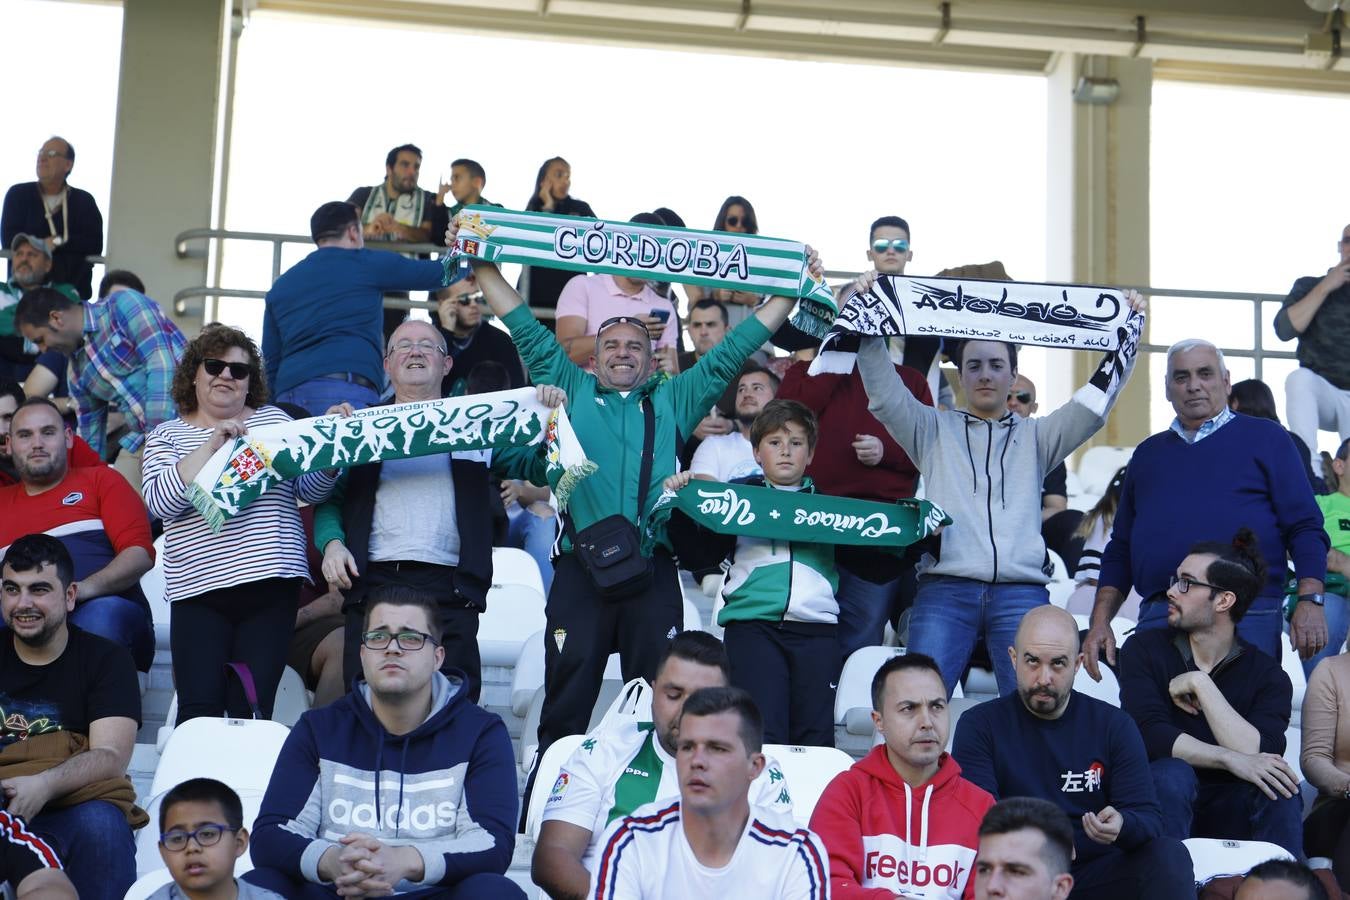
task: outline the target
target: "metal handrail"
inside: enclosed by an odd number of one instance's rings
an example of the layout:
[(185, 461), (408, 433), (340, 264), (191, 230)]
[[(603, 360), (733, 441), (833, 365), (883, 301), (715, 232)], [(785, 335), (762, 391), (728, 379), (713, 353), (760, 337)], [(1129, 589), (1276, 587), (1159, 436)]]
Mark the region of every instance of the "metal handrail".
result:
[[(1137, 286), (1137, 291), (1151, 298), (1168, 299), (1202, 299), (1244, 301), (1253, 304), (1253, 345), (1251, 349), (1221, 347), (1226, 356), (1255, 359), (1255, 377), (1262, 378), (1264, 359), (1297, 359), (1294, 352), (1266, 349), (1263, 344), (1264, 302), (1283, 302), (1283, 295), (1250, 292), (1216, 291)], [(281, 274), (282, 247), (287, 244), (311, 245), (310, 236), (205, 228), (185, 230), (176, 237), (175, 250), (178, 258), (205, 258), (207, 249), (190, 246), (194, 242), (236, 240), (270, 243), (273, 247), (271, 281), (275, 281)], [(263, 299), (267, 291), (202, 286), (183, 289), (174, 294), (173, 305), (178, 315), (186, 315), (188, 299), (216, 298)], [(440, 257), (447, 248), (429, 243), (418, 244), (386, 241), (372, 241), (365, 246), (373, 249)], [(384, 300), (386, 308), (435, 310), (437, 303), (387, 295)], [(861, 272), (846, 270), (825, 270), (825, 278), (840, 281), (855, 279)], [(1145, 353), (1165, 353), (1168, 346), (1147, 343), (1139, 347)], [(535, 309), (536, 315), (551, 319), (554, 310)]]

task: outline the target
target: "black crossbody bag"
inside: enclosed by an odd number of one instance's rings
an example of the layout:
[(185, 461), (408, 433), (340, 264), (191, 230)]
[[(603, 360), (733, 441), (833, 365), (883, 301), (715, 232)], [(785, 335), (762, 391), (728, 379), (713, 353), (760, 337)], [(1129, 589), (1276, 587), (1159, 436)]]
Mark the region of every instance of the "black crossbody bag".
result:
[[(639, 528), (621, 514), (608, 516), (577, 532), (570, 514), (564, 517), (573, 552), (586, 571), (601, 597), (617, 600), (648, 588), (653, 583), (654, 571), (652, 558), (641, 555)], [(653, 465), (655, 422), (654, 404), (651, 397), (643, 399), (644, 429), (637, 507), (639, 518), (644, 511)]]

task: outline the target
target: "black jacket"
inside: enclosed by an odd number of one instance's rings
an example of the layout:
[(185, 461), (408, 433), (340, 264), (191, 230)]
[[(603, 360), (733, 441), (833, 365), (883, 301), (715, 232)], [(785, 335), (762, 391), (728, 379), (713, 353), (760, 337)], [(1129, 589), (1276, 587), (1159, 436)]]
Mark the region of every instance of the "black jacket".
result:
[[(488, 467), (480, 462), (459, 459), (447, 454), (455, 489), (455, 512), (460, 541), (460, 559), (454, 575), (454, 593), (482, 612), (486, 607), (486, 596), (492, 580), (493, 521)], [(350, 468), (343, 483), (342, 517), (346, 546), (353, 557), (358, 571), (365, 572), (369, 559), (369, 542), (382, 463), (373, 463)], [(357, 602), (364, 594), (364, 587), (359, 578), (347, 594), (349, 602)]]

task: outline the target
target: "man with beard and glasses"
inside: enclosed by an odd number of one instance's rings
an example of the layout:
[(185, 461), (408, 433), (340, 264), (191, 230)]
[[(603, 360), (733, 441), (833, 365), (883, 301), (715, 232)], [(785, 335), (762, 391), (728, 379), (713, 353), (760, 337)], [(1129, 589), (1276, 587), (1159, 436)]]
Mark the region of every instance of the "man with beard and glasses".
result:
[(8, 547), (0, 564), (0, 607), (9, 635), (0, 641), (0, 780), (7, 812), (28, 821), (33, 831), (56, 847), (80, 898), (122, 898), (135, 879), (135, 849), (131, 828), (145, 826), (149, 817), (134, 805), (135, 791), (126, 774), (141, 716), (139, 688), (132, 659), (126, 649), (78, 627), (67, 619), (76, 606), (77, 591), (72, 560), (63, 543), (47, 534), (21, 536)]
[[(52, 252), (44, 241), (21, 232), (11, 241), (10, 281), (6, 284), (0, 282), (0, 375), (22, 381), (28, 376), (38, 358), (16, 329), (14, 317), (17, 306), (24, 293), (38, 287), (53, 287), (75, 302), (81, 300), (73, 285), (51, 282), (53, 263)], [(60, 360), (60, 368), (64, 370), (64, 360)]]
[(31, 398), (18, 407), (10, 423), (10, 456), (20, 483), (0, 488), (0, 549), (27, 533), (44, 532), (62, 540), (74, 562), (76, 605), (70, 619), (81, 628), (127, 647), (141, 671), (149, 671), (154, 652), (153, 624), (147, 600), (139, 587), (139, 579), (152, 567), (154, 555), (149, 516), (140, 496), (120, 473), (106, 465), (71, 467), (69, 457), (74, 439), (54, 405), (44, 398)]
[(1303, 854), (1302, 804), (1298, 776), (1283, 758), (1291, 714), (1292, 686), (1278, 658), (1259, 651), (1238, 633), (1238, 625), (1267, 579), (1255, 532), (1244, 527), (1229, 541), (1198, 542), (1177, 564), (1166, 596), (1167, 628), (1137, 631), (1122, 648), (1120, 662), (1121, 703), (1141, 731), (1162, 813), (1164, 833), (1179, 839), (1195, 837), (1269, 841), (1301, 858)]
[(756, 462), (749, 437), (752, 424), (764, 405), (774, 399), (780, 381), (772, 372), (750, 362), (742, 371), (736, 388), (735, 419), (736, 429), (728, 434), (711, 436), (701, 442), (689, 466), (693, 478), (726, 483), (734, 479), (763, 474), (760, 465)]
[(1082, 663), (1077, 624), (1068, 612), (1048, 604), (1025, 613), (1009, 651), (1016, 676), (1016, 692), (970, 708), (958, 723), (952, 752), (967, 779), (1001, 799), (1020, 796), (1040, 797), (1057, 805), (1074, 825), (1073, 897), (1102, 900), (1148, 897), (1152, 900), (1192, 900), (1194, 895), (1192, 863), (1182, 841), (1166, 835), (1142, 739), (1130, 716), (1112, 705), (1073, 690), (1074, 678)]

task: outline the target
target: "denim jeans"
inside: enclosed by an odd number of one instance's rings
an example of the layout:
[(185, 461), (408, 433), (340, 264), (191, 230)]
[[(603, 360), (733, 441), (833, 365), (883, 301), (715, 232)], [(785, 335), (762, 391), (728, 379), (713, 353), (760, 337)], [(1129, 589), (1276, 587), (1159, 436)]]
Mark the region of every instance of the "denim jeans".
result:
[(131, 653), (137, 669), (142, 672), (148, 672), (153, 661), (155, 642), (152, 618), (148, 610), (142, 604), (120, 596), (108, 595), (89, 599), (80, 603), (69, 617), (69, 621), (86, 631), (106, 638), (127, 648)]
[(1137, 900), (1143, 896), (1153, 900), (1195, 900), (1194, 871), (1190, 855), (1183, 843), (1168, 836), (1159, 836), (1130, 850), (1113, 847), (1087, 861), (1075, 860), (1072, 870), (1074, 885), (1068, 900)]
[(135, 845), (131, 829), (123, 812), (109, 801), (92, 800), (59, 809), (48, 806), (30, 822), (31, 829), (54, 845), (81, 900), (121, 900), (136, 878)]
[(1302, 663), (1306, 675), (1310, 675), (1317, 664), (1322, 660), (1339, 654), (1350, 630), (1350, 600), (1337, 594), (1326, 593), (1324, 611), (1329, 635), (1326, 647), (1312, 658)]
[(1270, 842), (1282, 847), (1299, 859), (1303, 859), (1302, 801), (1299, 795), (1271, 800), (1256, 786), (1246, 782), (1227, 781), (1215, 784), (1201, 784), (1193, 767), (1182, 759), (1168, 758), (1153, 761), (1150, 766), (1163, 818), (1163, 835), (1181, 840), (1193, 837), (1238, 840), (1256, 840)]
[[(1242, 619), (1237, 623), (1236, 630), (1239, 636), (1277, 660), (1281, 658), (1284, 622), (1281, 601), (1273, 598), (1257, 597)], [(1144, 630), (1167, 627), (1167, 603), (1163, 601), (1142, 602), (1136, 630)]]
[(849, 655), (861, 647), (882, 644), (886, 625), (899, 596), (901, 578), (879, 584), (866, 580), (841, 565), (837, 567), (839, 582), (836, 598), (839, 608), (837, 633), (842, 661), (846, 661)]
[(551, 557), (557, 530), (557, 519), (553, 517), (541, 517), (526, 509), (517, 514), (509, 523), (507, 541), (508, 546), (523, 550), (537, 563), (543, 583), (544, 595), (547, 598), (554, 576), (554, 569)]
[(364, 385), (335, 379), (313, 378), (276, 395), (275, 402), (295, 404), (307, 410), (311, 416), (320, 416), (325, 414), (329, 408), (343, 402), (350, 403), (354, 409), (362, 409), (377, 404), (380, 398), (379, 393)]
[(1016, 690), (1016, 678), (1009, 652), (1022, 617), (1031, 609), (1048, 603), (1048, 591), (1044, 585), (1028, 583), (989, 583), (950, 576), (921, 576), (910, 619), (908, 650), (929, 655), (937, 661), (949, 694), (962, 677), (978, 639), (983, 634), (993, 665), (1000, 695), (1005, 696)]

